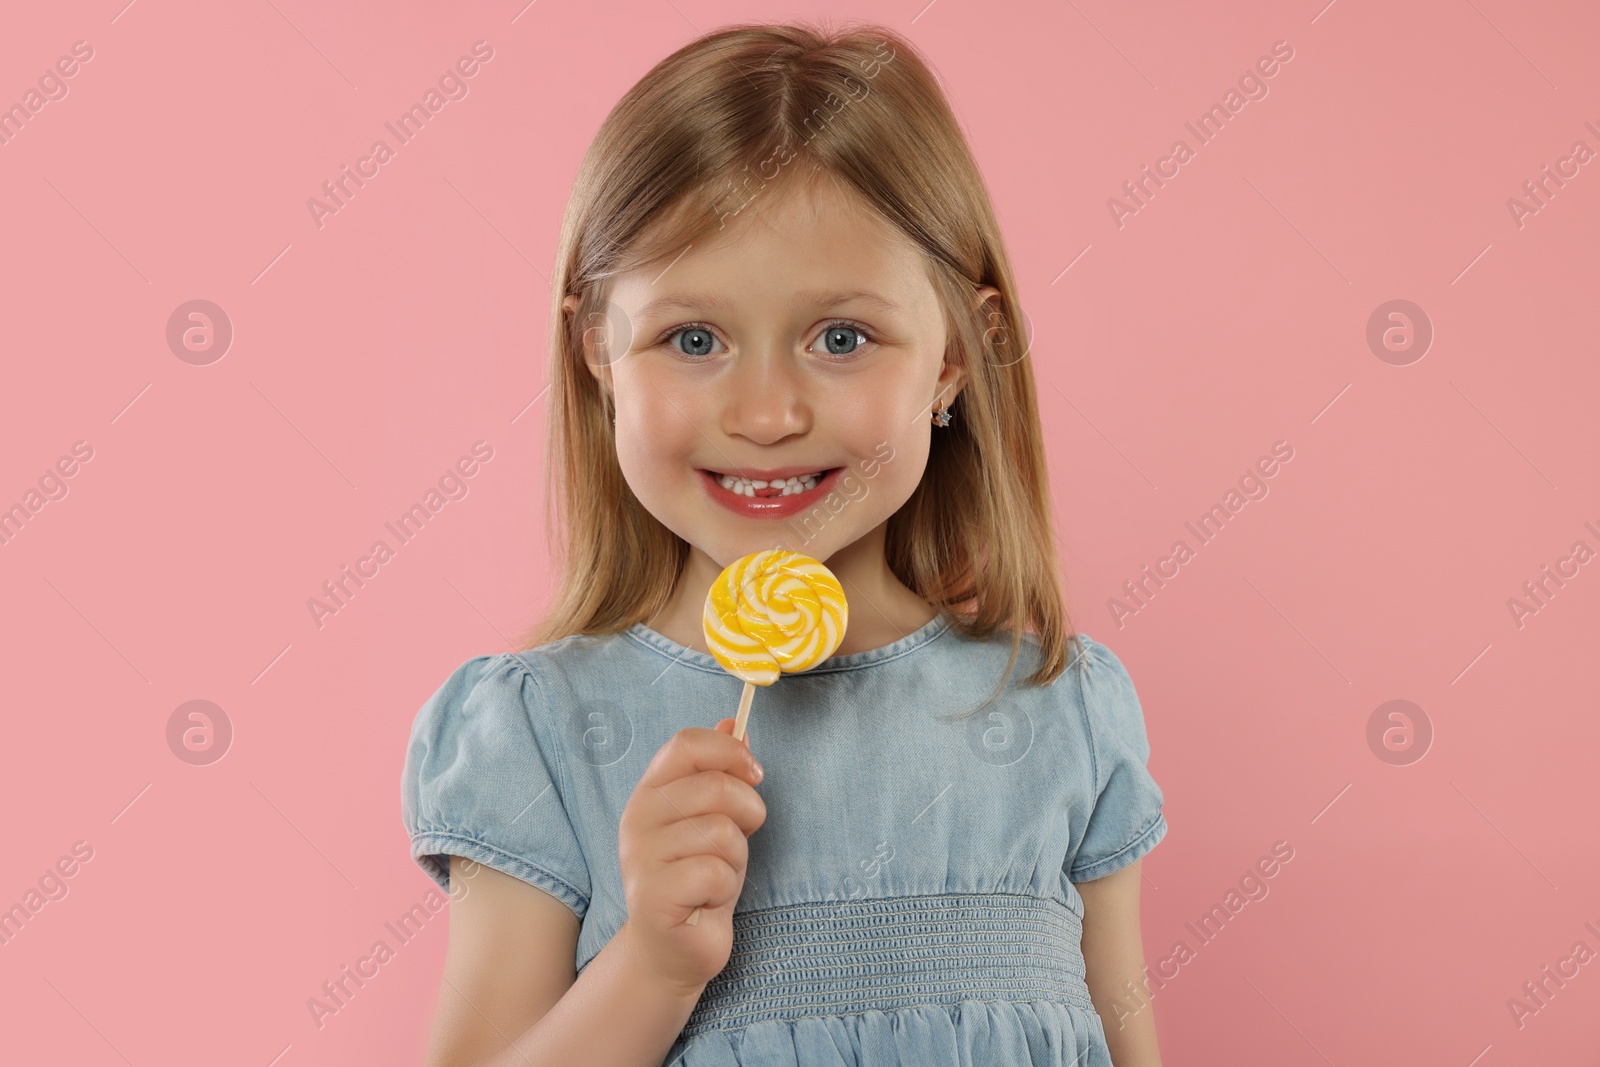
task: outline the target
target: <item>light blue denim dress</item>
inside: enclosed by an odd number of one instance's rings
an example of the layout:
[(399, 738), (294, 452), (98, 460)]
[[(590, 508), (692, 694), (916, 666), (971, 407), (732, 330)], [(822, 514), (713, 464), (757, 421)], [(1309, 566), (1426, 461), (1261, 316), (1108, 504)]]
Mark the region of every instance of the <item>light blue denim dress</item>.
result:
[[(829, 660), (755, 691), (747, 735), (767, 774), (758, 786), (768, 818), (749, 840), (749, 866), (735, 914), (732, 957), (708, 986), (663, 1063), (677, 1067), (1112, 1067), (1102, 1022), (1088, 994), (1080, 945), (1083, 901), (1073, 884), (1106, 876), (1147, 854), (1166, 834), (1161, 791), (1147, 770), (1148, 746), (1141, 707), (1126, 669), (1106, 647), (1083, 635), (1064, 673), (1047, 688), (1020, 685), (1038, 659), (1033, 637), (1025, 637), (1012, 679), (1001, 700), (971, 718), (940, 721), (983, 702), (1003, 674), (1011, 639), (968, 639), (943, 614), (893, 644)], [(402, 777), (402, 812), (414, 859), (446, 890), (450, 854), (467, 857), (533, 884), (568, 905), (582, 922), (575, 963), (581, 973), (627, 916), (616, 847), (620, 814), (655, 752), (684, 726), (710, 727), (736, 712), (743, 684), (705, 655), (638, 624), (605, 637), (573, 636), (521, 653), (476, 657), (458, 668), (416, 714)]]

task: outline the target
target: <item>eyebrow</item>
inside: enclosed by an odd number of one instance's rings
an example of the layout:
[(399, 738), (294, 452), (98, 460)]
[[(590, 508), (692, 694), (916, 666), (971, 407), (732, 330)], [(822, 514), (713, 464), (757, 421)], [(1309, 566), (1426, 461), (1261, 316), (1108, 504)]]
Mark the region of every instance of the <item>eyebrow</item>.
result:
[[(726, 312), (730, 306), (727, 298), (716, 293), (702, 292), (687, 292), (662, 297), (647, 303), (636, 312), (637, 317), (645, 318), (655, 313), (671, 309), (695, 311)], [(841, 291), (806, 291), (795, 295), (803, 305), (819, 308), (853, 302), (864, 303), (888, 312), (899, 312), (900, 307), (879, 294), (863, 290)]]

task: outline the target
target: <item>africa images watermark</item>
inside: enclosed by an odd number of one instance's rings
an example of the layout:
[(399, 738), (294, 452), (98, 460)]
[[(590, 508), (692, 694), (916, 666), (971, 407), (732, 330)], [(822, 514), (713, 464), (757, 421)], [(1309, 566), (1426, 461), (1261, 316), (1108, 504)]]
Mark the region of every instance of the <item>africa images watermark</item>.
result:
[(470, 879), (475, 878), (484, 865), (462, 856), (459, 869), (463, 879), (452, 881), (447, 893), (442, 894), (437, 887), (430, 887), (423, 898), (393, 920), (383, 922), (383, 929), (393, 938), (394, 944), (384, 937), (377, 937), (366, 954), (358, 957), (353, 964), (342, 964), (337, 974), (322, 983), (321, 993), (307, 998), (305, 1004), (318, 1030), (323, 1029), (327, 1019), (345, 1009), (366, 985), (380, 974), (383, 967), (395, 959), (399, 950), (417, 937), (432, 919), (443, 912), (447, 905), (465, 899), (471, 888)]
[(0, 110), (0, 147), (8, 145), (49, 103), (64, 100), (70, 91), (66, 80), (75, 76), (85, 64), (94, 58), (94, 50), (85, 39), (73, 43), (71, 55), (61, 55), (37, 80), (37, 88), (30, 87), (19, 100)]
[[(1596, 551), (1580, 538), (1573, 543), (1568, 554), (1557, 558), (1553, 565), (1545, 563), (1538, 577), (1523, 581), (1523, 597), (1513, 596), (1507, 598), (1506, 605), (1515, 627), (1520, 631), (1526, 624), (1526, 620), (1546, 608), (1559, 590), (1565, 588), (1566, 582), (1578, 576), (1581, 567), (1596, 558)], [(1593, 520), (1584, 522), (1584, 528), (1600, 540), (1600, 529)]]
[[(1526, 217), (1538, 214), (1567, 183), (1563, 179), (1571, 180), (1581, 173), (1580, 168), (1595, 158), (1596, 152), (1583, 139), (1574, 140), (1568, 155), (1556, 159), (1554, 172), (1549, 164), (1542, 165), (1541, 176), (1524, 182), (1521, 189), (1526, 199), (1507, 197), (1506, 206), (1517, 229), (1524, 229)], [(1586, 120), (1583, 126), (1600, 139), (1600, 130), (1593, 121)]]
[[(895, 456), (895, 449), (885, 440), (874, 445), (874, 456), (860, 460), (858, 464), (862, 477), (858, 478), (854, 469), (846, 468), (825, 498), (805, 513), (792, 516), (785, 520), (784, 527), (804, 546), (813, 540), (852, 503), (859, 503), (867, 497), (871, 488), (864, 479), (871, 480), (881, 472), (881, 465), (891, 462)], [(784, 539), (772, 547), (800, 551)]]
[[(1580, 969), (1596, 958), (1597, 952), (1582, 938), (1574, 942), (1571, 951), (1565, 956), (1558, 958), (1553, 969), (1550, 964), (1543, 964), (1537, 978), (1523, 981), (1521, 997), (1507, 997), (1506, 1008), (1518, 1030), (1525, 1028), (1527, 1019), (1547, 1008), (1566, 983), (1580, 975)], [(1600, 940), (1600, 926), (1592, 919), (1584, 922), (1583, 927)]]
[(392, 522), (386, 521), (383, 526), (396, 541), (394, 548), (383, 538), (376, 539), (367, 553), (353, 563), (343, 565), (338, 576), (322, 583), (323, 597), (307, 597), (306, 605), (313, 623), (318, 630), (323, 629), (327, 617), (337, 614), (348, 606), (358, 592), (381, 572), (380, 568), (395, 558), (399, 547), (410, 543), (449, 502), (463, 500), (470, 491), (469, 481), (494, 457), (494, 449), (487, 441), (479, 440), (473, 444), (470, 455), (462, 455), (424, 494), (422, 498)]
[(16, 502), (8, 507), (0, 503), (0, 546), (8, 545), (49, 502), (63, 500), (70, 491), (69, 479), (76, 475), (95, 455), (92, 444), (81, 439), (73, 443), (70, 455), (63, 453), (37, 480), (37, 488), (29, 487)]
[[(1267, 82), (1295, 57), (1294, 50), (1285, 39), (1273, 43), (1270, 55), (1262, 55), (1237, 81), (1237, 88), (1230, 88), (1219, 103), (1215, 103), (1194, 121), (1185, 121), (1184, 126), (1195, 138), (1199, 147), (1209, 144), (1250, 102), (1264, 100), (1270, 91)], [(1182, 166), (1196, 157), (1197, 149), (1180, 137), (1173, 144), (1168, 154), (1157, 159), (1153, 169), (1148, 163), (1143, 166), (1140, 177), (1122, 183), (1126, 201), (1114, 196), (1107, 198), (1106, 205), (1112, 222), (1120, 230), (1125, 226), (1127, 218), (1141, 211), (1165, 184), (1179, 175)]]
[(1217, 940), (1230, 923), (1234, 922), (1249, 904), (1263, 902), (1271, 892), (1267, 881), (1275, 877), (1295, 856), (1295, 850), (1287, 840), (1273, 842), (1271, 853), (1256, 860), (1218, 902), (1194, 921), (1186, 921), (1183, 926), (1195, 938), (1195, 945), (1180, 937), (1153, 967), (1144, 967), (1144, 989), (1139, 988), (1131, 978), (1124, 983), (1124, 991), (1113, 998), (1114, 1016), (1118, 1030), (1131, 1017), (1143, 1010), (1166, 984), (1177, 977), (1182, 967), (1198, 957), (1198, 949)]
[(1264, 500), (1271, 490), (1266, 482), (1280, 471), (1280, 463), (1287, 464), (1294, 456), (1294, 450), (1287, 441), (1279, 440), (1273, 444), (1271, 455), (1262, 456), (1238, 480), (1238, 487), (1229, 489), (1222, 498), (1193, 522), (1184, 522), (1185, 528), (1196, 538), (1197, 546), (1192, 548), (1183, 537), (1174, 542), (1167, 555), (1142, 568), (1142, 577), (1123, 582), (1124, 599), (1115, 596), (1107, 598), (1107, 608), (1118, 629), (1123, 629), (1127, 619), (1148, 607), (1158, 591), (1179, 574), (1181, 566), (1196, 558), (1197, 548), (1211, 543), (1244, 508), (1248, 502)]
[[(395, 139), (397, 146), (407, 145), (448, 102), (465, 99), (470, 90), (467, 79), (474, 77), (494, 56), (494, 50), (485, 40), (478, 40), (472, 45), (471, 56), (462, 56), (437, 79), (437, 87), (429, 86), (420, 102), (415, 102), (392, 122), (385, 122), (384, 126)], [(349, 165), (343, 165), (340, 178), (324, 181), (322, 188), (326, 201), (313, 196), (307, 199), (306, 204), (316, 229), (323, 229), (325, 218), (341, 211), (364, 185), (379, 174), (381, 167), (395, 157), (397, 151), (384, 138), (373, 141), (368, 155), (357, 158), (353, 172)]]
[(63, 854), (37, 879), (36, 887), (30, 886), (19, 900), (0, 913), (0, 946), (8, 946), (48, 903), (64, 900), (70, 890), (67, 880), (75, 876), (95, 855), (93, 846), (85, 840), (77, 840), (72, 846), (70, 855)]

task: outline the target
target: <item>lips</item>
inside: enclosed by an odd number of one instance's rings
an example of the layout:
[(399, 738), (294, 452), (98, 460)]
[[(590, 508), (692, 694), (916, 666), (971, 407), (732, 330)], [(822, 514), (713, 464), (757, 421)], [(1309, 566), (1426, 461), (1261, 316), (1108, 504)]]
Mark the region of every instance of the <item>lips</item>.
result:
[[(840, 467), (825, 470), (817, 485), (811, 490), (783, 495), (780, 487), (776, 496), (748, 496), (728, 490), (721, 485), (722, 474), (703, 469), (699, 471), (703, 487), (715, 502), (737, 515), (756, 518), (783, 518), (803, 511), (819, 503), (832, 488), (844, 468)], [(780, 478), (815, 473), (816, 469), (787, 468), (767, 474)], [(757, 472), (752, 471), (745, 474), (753, 480), (763, 480)], [(758, 494), (766, 491), (757, 489)]]

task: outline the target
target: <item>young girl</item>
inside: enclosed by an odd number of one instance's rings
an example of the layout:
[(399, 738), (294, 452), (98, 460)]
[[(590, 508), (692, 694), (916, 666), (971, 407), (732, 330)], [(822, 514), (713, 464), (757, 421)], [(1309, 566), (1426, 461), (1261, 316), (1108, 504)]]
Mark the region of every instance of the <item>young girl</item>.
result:
[[(523, 1065), (1159, 1067), (1138, 919), (1139, 861), (1167, 832), (1137, 696), (1117, 656), (1070, 625), (1061, 593), (1035, 388), (1013, 276), (981, 176), (936, 78), (905, 39), (881, 28), (744, 25), (705, 35), (660, 62), (611, 111), (581, 166), (562, 231), (553, 286), (548, 451), (564, 534), (555, 604), (523, 651), (468, 659), (417, 713), (401, 785), (412, 855), (452, 896), (449, 949), (428, 1064)], [(726, 564), (771, 547), (823, 560), (848, 594), (848, 630), (832, 658), (757, 690), (745, 741), (730, 736), (742, 685), (710, 656), (701, 626), (705, 594)]]

